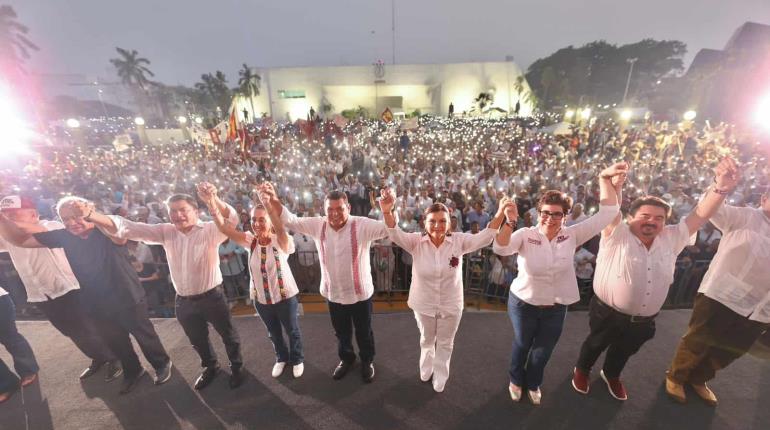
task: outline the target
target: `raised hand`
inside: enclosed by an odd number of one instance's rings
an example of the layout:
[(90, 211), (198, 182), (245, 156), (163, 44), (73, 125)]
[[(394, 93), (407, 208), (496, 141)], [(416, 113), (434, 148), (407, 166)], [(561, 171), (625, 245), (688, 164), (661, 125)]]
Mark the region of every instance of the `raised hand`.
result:
[(214, 204), (216, 196), (216, 188), (211, 184), (207, 182), (202, 182), (197, 185), (197, 190), (199, 198), (207, 204), (207, 206), (211, 206)]
[(620, 162), (612, 165), (606, 168), (600, 173), (600, 177), (603, 178), (609, 179), (616, 176), (621, 174), (625, 175), (628, 173), (629, 167), (628, 162)]
[(716, 187), (722, 190), (732, 191), (737, 186), (740, 179), (739, 169), (737, 163), (730, 157), (723, 158), (714, 170)]
[(503, 214), (507, 206), (509, 206), (512, 200), (509, 197), (505, 196), (498, 201), (498, 205), (497, 212), (495, 216), (495, 217), (499, 216)]
[(504, 211), (507, 222), (517, 222), (519, 217), (517, 204), (512, 200), (505, 206)]
[(380, 208), (383, 213), (390, 213), (393, 209), (395, 205), (396, 200), (396, 196), (394, 191), (391, 188), (387, 187), (381, 190), (381, 197), (379, 200), (379, 204)]
[(83, 200), (74, 200), (69, 207), (75, 217), (82, 218), (86, 217), (93, 212), (94, 208), (93, 204)]

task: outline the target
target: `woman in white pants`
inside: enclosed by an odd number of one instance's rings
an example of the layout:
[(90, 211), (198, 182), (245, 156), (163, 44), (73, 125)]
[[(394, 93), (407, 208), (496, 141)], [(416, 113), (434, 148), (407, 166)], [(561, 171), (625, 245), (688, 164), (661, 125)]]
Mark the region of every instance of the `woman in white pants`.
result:
[(461, 319), (463, 307), (462, 256), (488, 245), (492, 242), (504, 218), (504, 211), (511, 203), (507, 198), (501, 199), (496, 217), (484, 231), (477, 234), (463, 233), (449, 233), (450, 215), (448, 208), (441, 203), (433, 204), (425, 210), (425, 233), (407, 233), (398, 228), (393, 212), (396, 196), (390, 188), (382, 189), (380, 204), (390, 239), (413, 256), (412, 275), (408, 306), (414, 311), (420, 333), (420, 379), (424, 382), (431, 380), (435, 392), (442, 392), (448, 378), (454, 339)]

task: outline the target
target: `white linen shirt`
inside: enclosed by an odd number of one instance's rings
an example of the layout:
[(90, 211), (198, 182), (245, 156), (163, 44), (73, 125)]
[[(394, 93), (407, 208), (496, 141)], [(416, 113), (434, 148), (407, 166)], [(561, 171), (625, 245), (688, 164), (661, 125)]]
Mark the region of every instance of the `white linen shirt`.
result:
[[(430, 316), (458, 315), (463, 311), (464, 303), (462, 275), (463, 271), (462, 262), (464, 254), (470, 253), (490, 244), (497, 233), (496, 229), (487, 228), (477, 234), (463, 233), (451, 233), (438, 248), (431, 242), (429, 236), (421, 233), (406, 233), (397, 227), (387, 229), (389, 238), (413, 257), (411, 286), (409, 291), (408, 306), (416, 312)], [(456, 267), (451, 265), (452, 259), (456, 259)]]
[[(163, 246), (166, 252), (171, 280), (176, 291), (181, 296), (199, 295), (223, 283), (218, 252), (220, 244), (226, 240), (227, 236), (220, 232), (214, 222), (204, 222), (200, 221), (187, 233), (180, 232), (173, 224), (165, 223), (152, 225), (130, 221), (118, 216), (110, 216), (118, 230), (115, 236), (119, 238), (140, 241), (150, 245), (156, 244)], [(236, 226), (239, 221), (238, 216), (235, 210), (228, 206), (230, 211), (228, 221)]]
[(721, 303), (742, 316), (764, 323), (770, 323), (770, 220), (761, 209), (723, 205), (711, 219), (712, 223), (723, 232), (719, 247), (699, 288), (699, 292)]
[(495, 240), (493, 246), (493, 251), (502, 257), (518, 253), (517, 261), (519, 272), (510, 287), (510, 292), (528, 304), (539, 306), (549, 306), (555, 304), (569, 305), (580, 300), (574, 264), (575, 249), (602, 231), (619, 213), (619, 205), (601, 205), (598, 212), (584, 221), (561, 229), (551, 242), (536, 226), (519, 229), (513, 233), (507, 246), (502, 246)]
[(596, 295), (600, 300), (623, 314), (635, 316), (652, 316), (658, 313), (665, 301), (674, 278), (675, 265), (678, 254), (694, 239), (695, 235), (690, 236), (687, 224), (683, 221), (677, 224), (665, 226), (654, 240), (649, 250), (631, 230), (625, 222), (621, 222), (609, 236), (602, 235), (597, 261), (593, 287)]
[[(369, 299), (373, 295), (374, 289), (371, 275), (370, 248), (373, 241), (387, 237), (387, 230), (384, 223), (363, 217), (350, 216), (344, 227), (337, 232), (327, 224), (325, 242), (325, 250), (322, 249), (321, 240), (323, 226), (327, 222), (325, 217), (298, 217), (283, 206), (281, 217), (286, 228), (306, 235), (313, 238), (320, 255), (321, 275), (320, 294), (331, 302), (345, 305), (352, 304)], [(358, 262), (358, 270), (361, 294), (356, 294), (353, 271), (353, 259), (354, 251)], [(356, 225), (357, 249), (352, 250), (351, 226), (355, 220)]]
[[(25, 248), (16, 246), (0, 237), (0, 252), (8, 252), (15, 268), (26, 289), (28, 301), (32, 303), (42, 302), (60, 297), (73, 290), (80, 288), (78, 281), (73, 273), (63, 249), (35, 248)], [(48, 231), (62, 229), (64, 228), (63, 224), (53, 221), (39, 221), (40, 225)]]
[[(268, 287), (271, 300), (271, 304), (276, 304), (283, 300), (280, 295), (274, 251), (276, 248), (278, 251), (278, 256), (280, 263), (284, 289), (286, 295), (285, 299), (289, 299), (299, 293), (298, 287), (294, 278), (288, 262), (289, 256), (296, 251), (294, 240), (290, 235), (288, 239), (288, 248), (287, 253), (283, 251), (278, 244), (277, 237), (271, 234), (271, 242), (268, 246), (263, 246), (258, 243), (252, 252), (249, 245), (249, 267), (251, 278), (250, 298), (257, 301), (261, 304), (268, 304), (266, 299), (263, 282), (263, 275), (261, 269), (261, 253), (263, 248), (266, 248), (266, 257), (265, 266), (268, 282)], [(252, 243), (255, 237), (252, 233), (246, 233), (247, 242)]]

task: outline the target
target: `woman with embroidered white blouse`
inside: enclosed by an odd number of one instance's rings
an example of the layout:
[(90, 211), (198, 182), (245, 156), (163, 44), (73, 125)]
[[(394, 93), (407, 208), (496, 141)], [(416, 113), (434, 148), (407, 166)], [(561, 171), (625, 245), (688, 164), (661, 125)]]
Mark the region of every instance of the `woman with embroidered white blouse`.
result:
[(425, 211), (425, 233), (407, 233), (398, 228), (393, 210), (397, 198), (391, 189), (387, 188), (381, 191), (380, 205), (388, 231), (388, 237), (413, 257), (412, 274), (408, 305), (414, 312), (420, 334), (420, 378), (424, 383), (432, 379), (434, 391), (442, 393), (448, 378), (454, 338), (460, 323), (463, 307), (462, 256), (488, 245), (492, 242), (504, 218), (504, 209), (513, 203), (506, 198), (501, 199), (496, 217), (485, 230), (476, 234), (449, 232), (450, 216), (448, 208), (440, 203), (430, 205)]
[[(504, 256), (518, 254), (519, 274), (511, 284), (508, 305), (508, 311), (514, 330), (514, 338), (509, 374), (510, 378), (509, 393), (513, 401), (518, 402), (522, 395), (522, 391), (525, 386), (531, 403), (539, 406), (541, 399), (541, 386), (545, 367), (561, 334), (568, 305), (579, 301), (579, 293), (573, 261), (576, 248), (600, 233), (619, 213), (618, 196), (613, 185), (613, 177), (616, 184), (624, 182), (628, 167), (627, 163), (617, 163), (602, 171), (599, 178), (601, 202), (598, 213), (585, 220), (567, 227), (564, 223), (572, 206), (572, 199), (562, 192), (553, 190), (544, 192), (537, 203), (538, 221), (536, 226), (520, 229), (514, 233), (510, 224), (506, 223), (496, 237), (493, 247), (495, 253)], [(508, 220), (515, 220), (518, 216), (517, 210), (511, 207), (505, 214)]]
[[(276, 354), (276, 361), (272, 370), (272, 376), (277, 377), (281, 375), (287, 363), (292, 366), (293, 376), (298, 379), (304, 372), (302, 339), (297, 315), (298, 307), (298, 288), (288, 263), (288, 256), (296, 251), (294, 242), (283, 227), (279, 217), (271, 217), (263, 206), (257, 205), (251, 212), (251, 221), (254, 234), (237, 230), (236, 226), (224, 220), (216, 207), (208, 206), (218, 228), (233, 241), (249, 250), (249, 269), (251, 277), (250, 296), (254, 303), (255, 307), (267, 330)], [(288, 349), (283, 334), (284, 330), (288, 337)]]

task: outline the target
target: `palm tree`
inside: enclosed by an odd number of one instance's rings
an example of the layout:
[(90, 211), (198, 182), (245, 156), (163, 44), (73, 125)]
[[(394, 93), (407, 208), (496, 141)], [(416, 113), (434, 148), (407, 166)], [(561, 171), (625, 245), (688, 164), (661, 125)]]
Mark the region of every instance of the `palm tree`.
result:
[(261, 76), (254, 72), (244, 62), (243, 67), (239, 72), (238, 91), (243, 96), (248, 98), (250, 103), (252, 116), (252, 122), (256, 115), (253, 103), (253, 97), (258, 96), (260, 93)]
[(17, 21), (17, 14), (11, 6), (4, 5), (0, 7), (0, 65), (6, 73), (10, 70), (14, 69), (18, 72), (23, 71), (22, 64), (24, 61), (30, 58), (30, 51), (39, 49), (36, 45), (27, 38), (29, 29)]
[(137, 86), (145, 91), (148, 85), (154, 83), (148, 79), (147, 75), (154, 78), (154, 74), (146, 67), (150, 65), (150, 60), (142, 57), (138, 57), (138, 53), (136, 50), (128, 51), (122, 48), (116, 47), (116, 51), (120, 54), (121, 58), (110, 59), (110, 62), (115, 66), (118, 75), (124, 84), (130, 87)]

